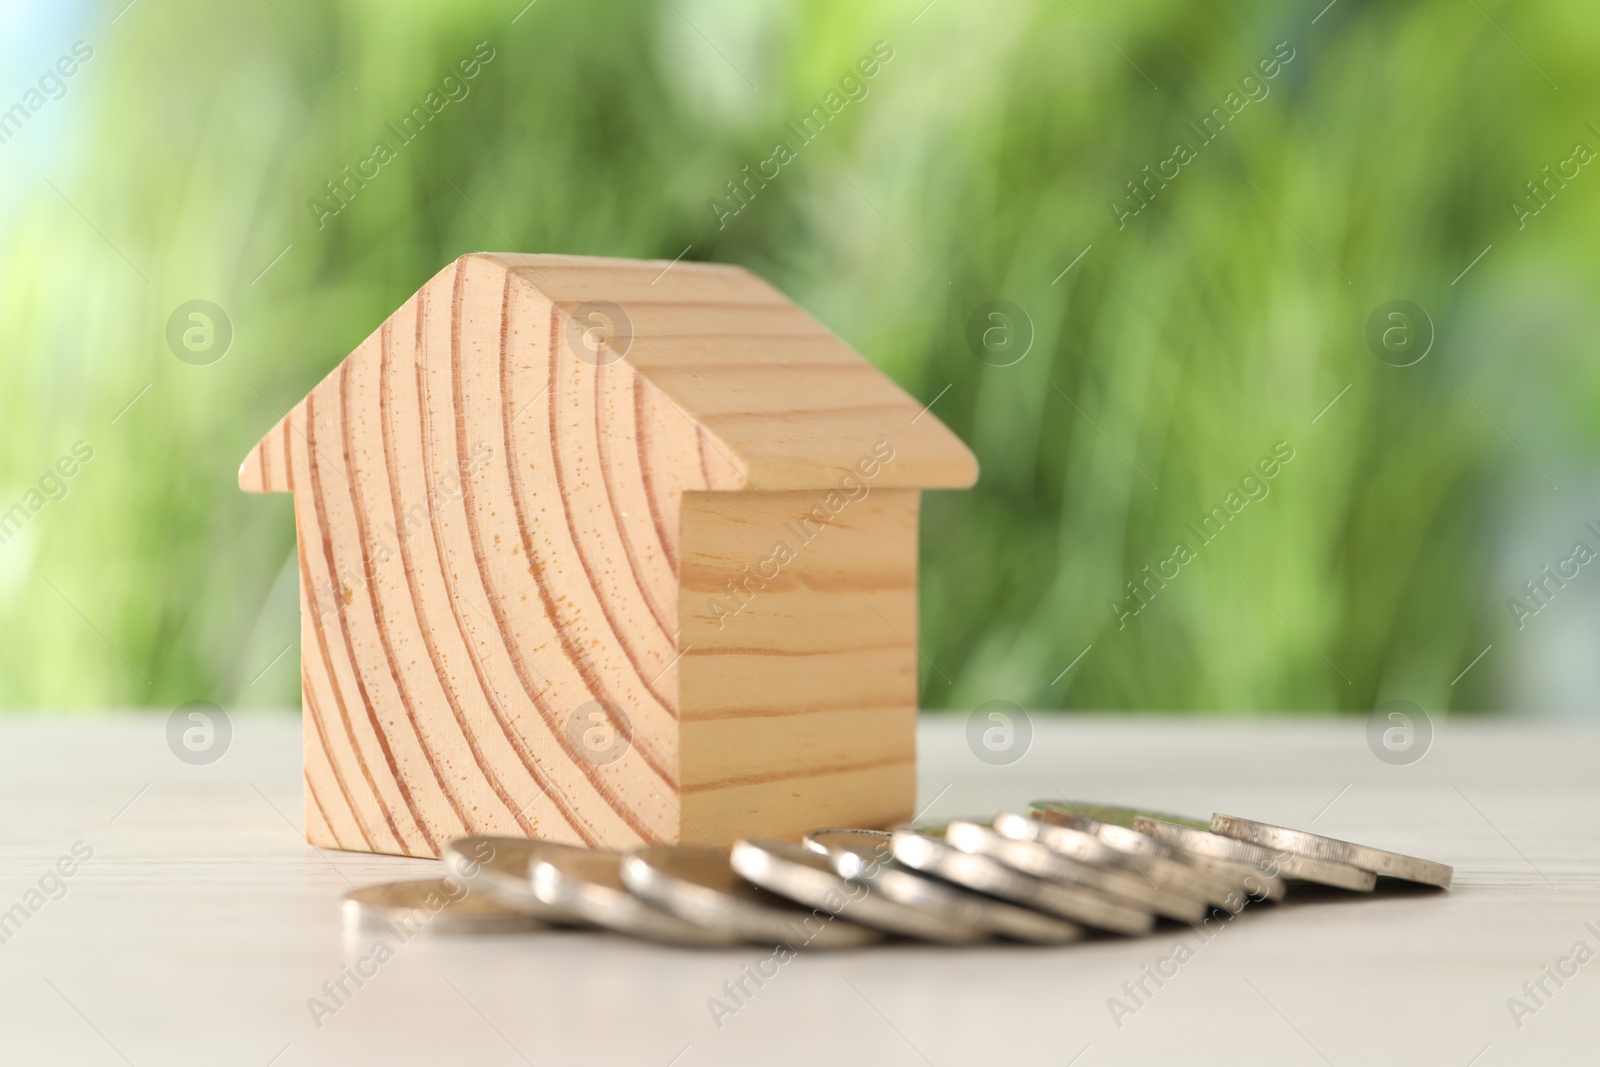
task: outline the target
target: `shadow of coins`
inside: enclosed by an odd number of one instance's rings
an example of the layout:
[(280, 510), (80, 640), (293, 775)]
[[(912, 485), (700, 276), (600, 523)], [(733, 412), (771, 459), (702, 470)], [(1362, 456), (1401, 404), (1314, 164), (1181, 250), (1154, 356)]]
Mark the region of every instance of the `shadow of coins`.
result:
[(214, 703), (196, 700), (184, 703), (175, 709), (169, 717), (166, 729), (166, 738), (169, 748), (178, 759), (190, 765), (202, 766), (217, 762), (230, 747), (232, 735), (231, 720), (225, 711)]
[(589, 701), (576, 708), (569, 717), (565, 728), (568, 741), (581, 758), (596, 766), (607, 766), (622, 758), (631, 746), (631, 720), (620, 707), (611, 702)]
[(1007, 300), (991, 300), (979, 305), (969, 317), (966, 330), (967, 342), (974, 355), (981, 361), (991, 366), (1000, 367), (1014, 365), (1026, 356), (1034, 340), (1035, 332), (1031, 318), (1021, 306)]
[(1430, 717), (1419, 705), (1405, 700), (1391, 700), (1382, 702), (1369, 718), (1366, 728), (1366, 737), (1369, 748), (1378, 759), (1390, 765), (1405, 766), (1419, 761), (1430, 748), (1434, 733)]
[(218, 304), (204, 300), (190, 300), (178, 306), (170, 315), (166, 327), (166, 338), (169, 348), (177, 358), (192, 365), (203, 366), (212, 364), (223, 358), (231, 346), (233, 328), (229, 316)]
[(1016, 763), (1025, 755), (1031, 745), (1032, 731), (1031, 720), (1026, 711), (1016, 704), (1005, 700), (992, 700), (975, 709), (969, 716), (966, 728), (966, 739), (969, 749), (982, 762), (995, 766), (1006, 766)]
[(1397, 299), (1380, 305), (1370, 314), (1366, 327), (1366, 340), (1369, 348), (1380, 361), (1395, 367), (1406, 367), (1420, 362), (1430, 351), (1435, 338), (1434, 326), (1428, 313), (1417, 304), (1409, 300)]
[(609, 301), (588, 301), (571, 310), (567, 321), (566, 340), (570, 351), (580, 360), (598, 366), (615, 362), (627, 354), (633, 339), (633, 325), (630, 317), (622, 307)]

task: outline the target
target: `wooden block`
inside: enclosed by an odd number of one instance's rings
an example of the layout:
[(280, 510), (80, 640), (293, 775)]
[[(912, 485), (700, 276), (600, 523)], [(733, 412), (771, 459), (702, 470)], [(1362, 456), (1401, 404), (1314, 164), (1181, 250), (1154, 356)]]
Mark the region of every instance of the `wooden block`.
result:
[(880, 824), (909, 815), (914, 787), (917, 525), (920, 489), (970, 486), (978, 471), (971, 453), (932, 414), (759, 278), (732, 266), (476, 253), (459, 259), (429, 282), (266, 434), (239, 469), (243, 490), (294, 493), (300, 563), (307, 839), (322, 846), (431, 857), (462, 833), (517, 834), (610, 847), (797, 833), (825, 823)]
[[(684, 556), (679, 575), (680, 638), (686, 650), (679, 667), (680, 783), (686, 827), (719, 842), (743, 835), (792, 836), (847, 815), (851, 825), (886, 825), (912, 816), (917, 698), (916, 606), (918, 490), (872, 488), (873, 479), (855, 479), (850, 490), (684, 494), (682, 509)], [(867, 469), (888, 470), (874, 458)]]

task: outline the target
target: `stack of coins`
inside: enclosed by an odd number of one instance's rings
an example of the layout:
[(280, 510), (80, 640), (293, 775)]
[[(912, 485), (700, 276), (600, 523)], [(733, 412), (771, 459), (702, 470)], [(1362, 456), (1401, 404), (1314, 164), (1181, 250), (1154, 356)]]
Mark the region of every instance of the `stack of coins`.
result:
[(494, 933), (576, 926), (681, 946), (782, 945), (794, 949), (854, 948), (898, 937), (956, 946), (1001, 940), (1058, 946), (1094, 935), (1138, 936), (1165, 922), (1197, 923), (1218, 909), (1236, 914), (1250, 905), (1282, 901), (1295, 884), (1313, 883), (1355, 893), (1372, 893), (1380, 877), (1448, 889), (1451, 866), (1302, 831), (1220, 814), (1207, 822), (1120, 806), (1051, 800), (992, 817), (874, 829), (818, 829), (796, 842), (739, 839), (728, 849), (652, 845), (626, 853), (511, 837), (469, 837), (452, 841), (445, 850), (446, 878), (363, 887), (345, 896), (345, 916), (351, 925), (402, 924), (409, 932)]

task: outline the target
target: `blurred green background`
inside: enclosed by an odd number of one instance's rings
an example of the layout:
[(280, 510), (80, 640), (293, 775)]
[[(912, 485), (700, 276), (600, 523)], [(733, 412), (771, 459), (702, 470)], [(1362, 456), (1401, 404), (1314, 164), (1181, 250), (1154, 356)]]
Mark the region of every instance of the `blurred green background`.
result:
[[(976, 490), (928, 495), (923, 540), (924, 703), (957, 709), (1003, 698), (1034, 708), (1274, 711), (1366, 710), (1396, 697), (1436, 710), (1592, 713), (1600, 674), (1600, 565), (1548, 582), (1580, 540), (1600, 550), (1596, 334), (1600, 173), (1576, 148), (1600, 149), (1600, 8), (1575, 1), (1261, 2), (903, 2), (258, 0), (7, 6), (0, 20), (0, 281), (0, 509), (24, 508), (0, 547), (0, 708), (172, 705), (191, 699), (290, 707), (299, 702), (291, 502), (239, 493), (234, 472), (255, 439), (431, 274), (463, 251), (495, 249), (729, 261), (757, 270), (878, 364), (972, 445), (984, 468)], [(234, 331), (226, 357), (207, 366), (178, 360), (164, 336), (174, 308), (200, 298), (222, 307)], [(893, 54), (808, 144), (788, 129), (877, 48)], [(736, 216), (724, 187), (782, 140), (796, 155)], [(333, 216), (326, 187), (382, 140), (395, 156)], [(1389, 300), (1412, 300), (1428, 317), (1392, 320), (1391, 350), (1368, 343), (1369, 318)], [(1233, 489), (1246, 501), (1209, 545), (1189, 528)], [(387, 128), (434, 92), (447, 101), (409, 144)], [(1276, 446), (1293, 452), (1273, 478), (1239, 485)], [(493, 55), (470, 80), (444, 81), (473, 51)], [(1146, 565), (1177, 576), (1129, 598)], [(1180, 539), (1195, 558), (1166, 565)]]

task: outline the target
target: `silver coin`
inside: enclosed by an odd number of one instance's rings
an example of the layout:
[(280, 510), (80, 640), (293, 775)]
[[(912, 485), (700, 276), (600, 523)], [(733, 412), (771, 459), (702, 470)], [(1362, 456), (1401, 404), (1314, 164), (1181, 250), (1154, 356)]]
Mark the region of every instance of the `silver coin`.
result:
[(887, 862), (892, 860), (892, 834), (886, 830), (851, 828), (826, 828), (809, 831), (802, 838), (802, 846), (822, 855), (828, 855), (837, 850), (847, 850), (864, 854), (873, 854)]
[[(1187, 849), (1154, 839), (1172, 850), (1173, 858), (1195, 869), (1212, 882), (1244, 894), (1245, 899), (1241, 904), (1251, 900), (1281, 902), (1287, 896), (1287, 884), (1278, 872)], [(1223, 907), (1236, 910), (1231, 904), (1223, 903)]]
[(892, 845), (895, 858), (909, 867), (967, 888), (1040, 910), (1088, 926), (1128, 935), (1148, 933), (1155, 923), (1151, 913), (1112, 899), (1094, 889), (1052, 883), (1015, 869), (983, 855), (963, 850), (943, 838), (929, 835), (943, 832), (943, 827), (915, 828), (897, 825), (893, 831)]
[(1170, 856), (1144, 852), (1126, 852), (1113, 846), (1097, 835), (1069, 826), (1055, 824), (1013, 813), (1003, 813), (995, 819), (996, 831), (1019, 840), (1034, 840), (1073, 859), (1105, 866), (1126, 868), (1148, 883), (1156, 890), (1233, 911), (1240, 910), (1246, 901), (1245, 895), (1230, 882), (1219, 878), (1187, 861), (1191, 858), (1174, 853)]
[(628, 892), (621, 879), (622, 854), (618, 852), (538, 841), (529, 859), (529, 874), (535, 896), (546, 905), (579, 916), (596, 926), (641, 938), (684, 946), (713, 946), (738, 944), (740, 939), (729, 931), (695, 924), (653, 907)]
[(1286, 898), (1287, 886), (1283, 878), (1276, 872), (1184, 849), (1178, 848), (1174, 851), (1182, 861), (1196, 868), (1208, 877), (1225, 884), (1239, 887), (1252, 899), (1279, 902)]
[(1448, 889), (1453, 875), (1453, 868), (1444, 864), (1311, 833), (1221, 814), (1214, 814), (1211, 827), (1213, 832), (1266, 847), (1285, 850), (1314, 858), (1349, 864), (1380, 875)]
[(742, 878), (731, 866), (727, 857), (715, 849), (677, 846), (653, 846), (634, 851), (623, 858), (620, 874), (623, 885), (640, 899), (695, 925), (727, 931), (747, 941), (787, 945), (792, 948), (846, 948), (883, 940), (879, 930), (850, 923), (823, 911), (797, 908), (791, 900), (765, 891)]
[(944, 944), (967, 944), (989, 939), (989, 933), (979, 926), (891, 898), (875, 891), (870, 883), (841, 876), (829, 857), (812, 848), (785, 842), (740, 840), (734, 843), (730, 856), (734, 870), (754, 884), (804, 905), (836, 915), (845, 914), (850, 921), (908, 937)]
[(836, 871), (844, 877), (865, 883), (875, 892), (891, 900), (985, 930), (1004, 938), (1038, 944), (1063, 944), (1081, 939), (1087, 933), (1082, 926), (1044, 913), (956, 887), (908, 869), (893, 861), (889, 834), (881, 831), (827, 830), (806, 834), (803, 845), (829, 857)]
[(1128, 828), (1092, 819), (1059, 802), (1035, 802), (1029, 806), (1033, 817), (1046, 825), (1090, 835), (1121, 853), (1129, 866), (1145, 875), (1160, 888), (1204, 901), (1209, 905), (1237, 913), (1247, 902), (1244, 868), (1231, 872), (1238, 877), (1218, 877), (1216, 873), (1189, 862), (1192, 858)]
[(1187, 825), (1206, 830), (1208, 823), (1185, 816), (1123, 806), (1074, 800), (1042, 802), (1069, 809), (1084, 817), (1106, 824), (1132, 828), (1135, 821), (1142, 815), (1181, 825)]
[[(1055, 882), (1088, 885), (1161, 916), (1183, 922), (1199, 922), (1211, 909), (1201, 893), (1176, 893), (1158, 887), (1147, 875), (1127, 865), (1124, 855), (1093, 838), (1066, 827), (1053, 827), (1010, 812), (995, 817), (992, 836), (977, 838), (978, 847), (996, 859), (1018, 869)], [(1055, 835), (1076, 835), (1087, 838), (1111, 855), (1092, 861), (1052, 847), (1043, 839)], [(952, 823), (946, 837), (957, 828)]]
[(1064, 855), (1082, 862), (1112, 867), (1126, 865), (1127, 854), (1102, 840), (1096, 835), (1072, 828), (1044, 822), (1039, 819), (1011, 812), (1002, 812), (991, 822), (997, 832), (1012, 839), (1038, 841)]
[(545, 925), (524, 910), (503, 904), (471, 889), (463, 880), (452, 877), (369, 885), (349, 891), (344, 897), (343, 914), (347, 926), (363, 928), (386, 924), (393, 927), (406, 937), (422, 932), (448, 935), (516, 932), (542, 929)]
[(1129, 855), (1145, 857), (1147, 867), (1152, 859), (1179, 863), (1191, 868), (1203, 888), (1204, 899), (1212, 905), (1236, 913), (1247, 903), (1247, 895), (1281, 900), (1286, 890), (1281, 880), (1253, 868), (1183, 852), (1135, 830), (1121, 821), (1110, 822), (1090, 816), (1087, 811), (1119, 817), (1126, 814), (1126, 821), (1132, 823), (1131, 809), (1114, 809), (1099, 805), (1083, 805), (1068, 800), (1031, 803), (1030, 810), (1040, 820), (1094, 834), (1107, 843)]
[(449, 841), (442, 852), (442, 859), (451, 873), (466, 882), (473, 891), (534, 915), (548, 923), (564, 925), (589, 925), (579, 916), (554, 908), (538, 899), (534, 894), (529, 876), (529, 863), (535, 851), (542, 843), (525, 838), (504, 836), (470, 836)]
[(830, 857), (837, 853), (846, 853), (864, 860), (874, 860), (881, 863), (893, 863), (892, 836), (888, 831), (850, 828), (829, 828), (810, 831), (804, 835), (801, 842), (803, 847), (820, 855)]
[(1287, 851), (1271, 849), (1195, 827), (1189, 823), (1177, 824), (1153, 817), (1142, 816), (1135, 820), (1134, 828), (1165, 843), (1193, 852), (1250, 865), (1286, 878), (1316, 883), (1358, 892), (1371, 892), (1375, 885), (1375, 874), (1348, 864), (1318, 859)]
[(1051, 824), (1071, 827), (1095, 835), (1114, 847), (1126, 853), (1153, 855), (1171, 859), (1177, 857), (1174, 849), (1127, 826), (1096, 816), (1112, 814), (1112, 810), (1100, 805), (1087, 805), (1069, 801), (1040, 801), (1030, 804), (1030, 812), (1037, 818)]

